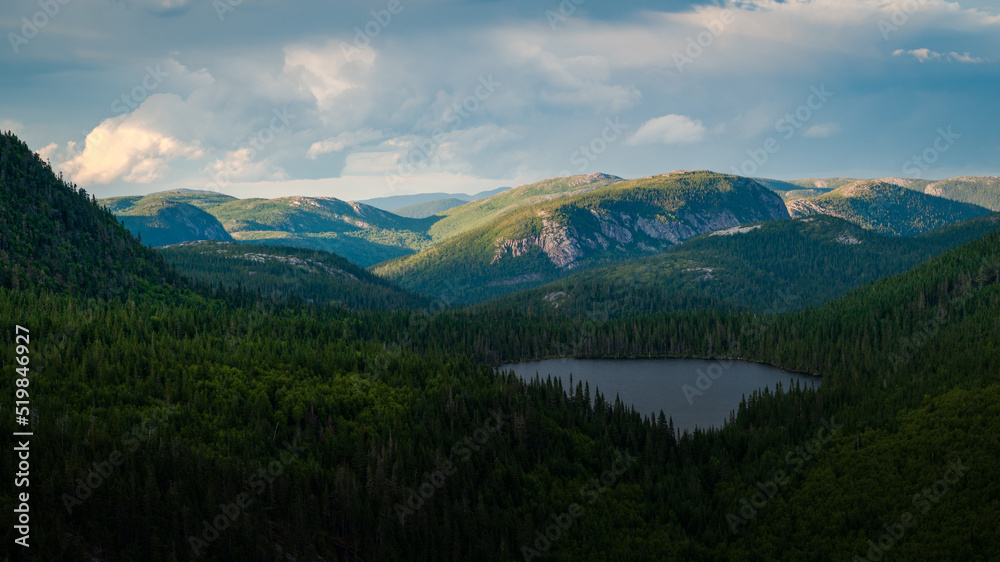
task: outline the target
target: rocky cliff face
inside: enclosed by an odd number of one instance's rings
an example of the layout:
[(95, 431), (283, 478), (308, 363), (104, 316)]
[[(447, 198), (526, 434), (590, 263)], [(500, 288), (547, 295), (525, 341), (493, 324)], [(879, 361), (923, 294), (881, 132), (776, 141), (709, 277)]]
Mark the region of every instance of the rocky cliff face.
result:
[(618, 209), (587, 209), (587, 214), (571, 219), (558, 220), (550, 218), (548, 213), (539, 213), (543, 227), (539, 234), (516, 239), (499, 237), (494, 241), (495, 251), (490, 264), (521, 256), (535, 248), (539, 248), (554, 266), (562, 270), (572, 269), (588, 256), (607, 251), (630, 252), (657, 252), (698, 235), (751, 222), (789, 218), (789, 212), (781, 198), (761, 185), (753, 195), (756, 206), (734, 205), (731, 209), (724, 204), (713, 208), (693, 206), (679, 211), (675, 217), (667, 218), (658, 214), (656, 209), (635, 209), (630, 212), (624, 212)]

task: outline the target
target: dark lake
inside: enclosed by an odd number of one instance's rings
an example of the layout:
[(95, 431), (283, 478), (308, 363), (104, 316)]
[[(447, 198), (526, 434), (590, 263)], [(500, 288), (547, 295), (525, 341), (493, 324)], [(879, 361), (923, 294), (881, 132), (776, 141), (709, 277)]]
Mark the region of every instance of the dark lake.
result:
[(771, 366), (741, 361), (667, 358), (663, 359), (554, 359), (501, 365), (499, 369), (510, 370), (523, 379), (534, 378), (537, 373), (544, 380), (550, 375), (561, 379), (564, 387), (568, 388), (571, 374), (574, 388), (578, 382), (588, 381), (592, 399), (598, 389), (609, 402), (613, 402), (617, 394), (626, 405), (634, 406), (643, 416), (656, 415), (662, 410), (668, 418), (672, 416), (675, 427), (692, 432), (695, 427), (720, 427), (738, 407), (741, 400), (756, 391), (768, 388), (774, 391), (779, 383), (786, 389), (795, 381), (801, 386), (820, 386), (820, 378), (788, 372)]

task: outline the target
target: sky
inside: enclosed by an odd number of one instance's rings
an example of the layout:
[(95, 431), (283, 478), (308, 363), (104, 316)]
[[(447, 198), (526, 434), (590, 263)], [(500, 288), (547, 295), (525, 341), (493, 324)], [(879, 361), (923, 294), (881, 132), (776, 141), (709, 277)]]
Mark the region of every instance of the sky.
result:
[(33, 0), (0, 4), (0, 130), (11, 130), (72, 181), (99, 197), (152, 193), (175, 188), (206, 189), (240, 197), (329, 196), (350, 200), (424, 192), (471, 193), (559, 176), (602, 172), (632, 179), (687, 168), (780, 179), (890, 176), (927, 179), (1000, 174), (1000, 11), (986, 2), (835, 0), (660, 2), (589, 0), (273, 0)]

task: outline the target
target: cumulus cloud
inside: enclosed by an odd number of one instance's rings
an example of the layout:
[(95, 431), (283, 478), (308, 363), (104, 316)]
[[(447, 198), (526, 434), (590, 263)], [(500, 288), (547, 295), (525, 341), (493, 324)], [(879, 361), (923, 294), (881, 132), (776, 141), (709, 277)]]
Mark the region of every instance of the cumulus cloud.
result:
[[(179, 158), (194, 159), (205, 155), (198, 142), (186, 142), (171, 136), (158, 129), (155, 122), (135, 114), (106, 119), (85, 138), (85, 147), (58, 167), (67, 172), (74, 181), (82, 185), (106, 184), (118, 179), (135, 183), (150, 183), (160, 178), (167, 169), (168, 161)], [(76, 149), (75, 143), (71, 143), (69, 150)]]
[(376, 54), (372, 48), (366, 46), (346, 52), (337, 42), (332, 41), (321, 48), (298, 46), (285, 48), (285, 75), (310, 93), (316, 100), (321, 109), (329, 109), (340, 95), (350, 90), (361, 88), (364, 77), (368, 74), (375, 62)]
[(911, 55), (917, 60), (922, 63), (930, 61), (955, 62), (973, 64), (985, 62), (983, 58), (972, 57), (969, 52), (963, 53), (953, 52), (943, 53), (936, 52), (926, 48), (909, 50), (898, 49), (893, 52), (893, 56)]
[(644, 122), (637, 131), (625, 143), (633, 146), (658, 143), (667, 144), (683, 144), (699, 142), (705, 139), (706, 129), (701, 121), (692, 119), (686, 116), (673, 114), (663, 116)]
[(829, 122), (831, 123), (827, 123), (814, 125), (805, 130), (802, 134), (804, 137), (817, 138), (827, 138), (842, 130), (838, 123)]

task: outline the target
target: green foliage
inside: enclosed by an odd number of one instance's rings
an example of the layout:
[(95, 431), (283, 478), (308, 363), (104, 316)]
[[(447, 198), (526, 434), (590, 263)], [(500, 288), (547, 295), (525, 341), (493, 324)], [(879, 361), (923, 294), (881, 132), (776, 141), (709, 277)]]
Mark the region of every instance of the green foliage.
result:
[(843, 218), (866, 229), (895, 236), (910, 236), (990, 213), (988, 209), (974, 205), (949, 200), (909, 189), (888, 181), (874, 180), (861, 180), (820, 196), (788, 201), (788, 207), (792, 217), (800, 217), (819, 213)]
[[(119, 210), (116, 215), (134, 235), (141, 236), (147, 245), (156, 247), (196, 240), (213, 240), (232, 241), (232, 237), (212, 215), (190, 204), (162, 200), (144, 201), (125, 210)], [(122, 209), (120, 203), (117, 208)]]
[(436, 243), (466, 232), (482, 227), (499, 218), (520, 208), (550, 200), (594, 190), (622, 181), (621, 178), (604, 174), (596, 173), (583, 176), (571, 176), (550, 179), (510, 189), (485, 199), (471, 202), (442, 212), (443, 218), (432, 225), (428, 232)]
[(148, 216), (165, 206), (190, 205), (198, 208), (215, 218), (232, 238), (194, 233), (185, 216), (166, 223), (167, 231), (159, 235), (173, 243), (211, 238), (300, 247), (335, 252), (364, 267), (421, 250), (431, 245), (426, 230), (437, 218), (415, 219), (403, 217), (362, 204), (345, 202), (334, 198), (290, 197), (274, 199), (239, 199), (213, 192), (184, 190), (176, 190), (140, 197), (114, 198), (100, 201), (119, 216)]
[(907, 183), (906, 188), (956, 201), (972, 204), (987, 208), (996, 212), (1000, 212), (1000, 177), (960, 177), (939, 181), (917, 180)]
[(426, 218), (443, 212), (458, 206), (468, 204), (467, 200), (452, 198), (444, 198), (416, 204), (400, 208), (392, 212), (398, 216), (414, 218)]
[(750, 308), (760, 312), (785, 312), (823, 304), (867, 283), (910, 269), (929, 258), (1000, 229), (1000, 215), (990, 215), (912, 237), (901, 238), (878, 235), (838, 218), (823, 216), (760, 223), (743, 232), (730, 235), (701, 235), (655, 256), (577, 273), (547, 285), (511, 295), (484, 306), (530, 310), (553, 310), (565, 316), (609, 317), (649, 314), (660, 310), (710, 306), (736, 310)]
[[(455, 236), (421, 253), (376, 266), (373, 271), (414, 291), (459, 303), (471, 303), (546, 283), (578, 271), (659, 252), (679, 241), (722, 226), (788, 216), (780, 197), (751, 180), (705, 172), (685, 172), (615, 183), (598, 189), (520, 208), (476, 229)], [(480, 203), (488, 203), (509, 193), (505, 192)]]
[(110, 213), (99, 208), (85, 191), (56, 177), (49, 166), (12, 134), (0, 134), (0, 259), (3, 265), (0, 275), (0, 286), (21, 290), (71, 291), (77, 294), (107, 298), (119, 297), (163, 283), (175, 285), (180, 279), (153, 251), (138, 244), (132, 236)]
[(222, 285), (228, 291), (246, 291), (272, 301), (292, 302), (299, 300), (319, 305), (334, 304), (358, 310), (375, 310), (427, 306), (424, 300), (396, 287), (337, 255), (321, 251), (272, 246), (258, 246), (209, 242), (196, 242), (158, 248), (168, 263), (187, 278), (212, 288)]
[[(969, 467), (883, 556), (883, 560), (1000, 559), (997, 445), (1000, 395), (1000, 235), (994, 231), (897, 276), (866, 285), (823, 305), (781, 315), (687, 307), (599, 319), (493, 306), (431, 314), (408, 310), (354, 311), (332, 306), (192, 294), (170, 283), (177, 275), (85, 195), (64, 184), (20, 142), (7, 134), (0, 144), (0, 222), (5, 282), (0, 289), (0, 324), (31, 329), (31, 551), (17, 551), (8, 540), (9, 560), (195, 560), (189, 541), (245, 492), (254, 500), (204, 551), (203, 560), (514, 560), (576, 502), (584, 511), (537, 560), (849, 560), (907, 512), (956, 460)], [(645, 419), (623, 403), (548, 379), (521, 380), (493, 369), (491, 362), (549, 356), (671, 356), (742, 357), (824, 376), (820, 390), (793, 388), (749, 395), (723, 428), (678, 435), (667, 413)], [(810, 446), (818, 428), (834, 420), (840, 429), (735, 534), (727, 517), (779, 470), (789, 470), (789, 454)], [(826, 225), (775, 227), (781, 242), (829, 234)], [(599, 494), (593, 486), (622, 456), (635, 457)], [(0, 395), (13, 396), (16, 364), (0, 366)], [(88, 489), (80, 484), (117, 454), (123, 461)], [(0, 508), (10, 514), (16, 505), (10, 486), (0, 489)], [(427, 498), (403, 518), (400, 509), (420, 488)], [(0, 454), (0, 471), (13, 475), (17, 457)], [(0, 334), (7, 357), (14, 357), (13, 329)], [(494, 410), (505, 423), (477, 433)], [(123, 289), (112, 291), (106, 277), (119, 270)], [(960, 239), (976, 229), (965, 224), (947, 235)], [(270, 482), (256, 476), (276, 466), (282, 469)], [(67, 509), (67, 497), (89, 490), (89, 495)], [(719, 248), (738, 254), (738, 235)], [(285, 464), (287, 443), (301, 447)], [(14, 447), (9, 431), (0, 440), (8, 452)]]

